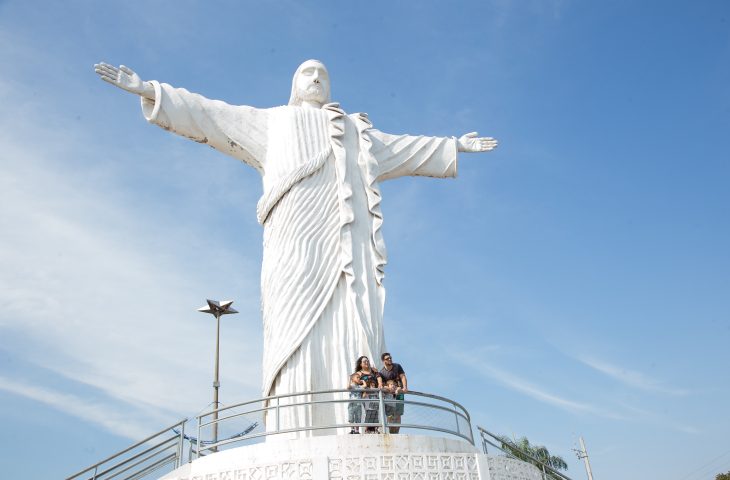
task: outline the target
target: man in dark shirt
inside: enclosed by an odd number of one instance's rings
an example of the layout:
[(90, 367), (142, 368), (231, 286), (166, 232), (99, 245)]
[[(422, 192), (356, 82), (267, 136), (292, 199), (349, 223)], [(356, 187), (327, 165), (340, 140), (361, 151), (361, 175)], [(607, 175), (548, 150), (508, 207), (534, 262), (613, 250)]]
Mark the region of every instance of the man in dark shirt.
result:
[[(402, 415), (404, 411), (404, 404), (402, 403), (404, 399), (404, 393), (408, 391), (407, 378), (405, 373), (401, 365), (392, 361), (392, 357), (390, 353), (386, 352), (381, 355), (381, 359), (384, 365), (380, 372), (383, 384), (387, 384), (388, 380), (394, 380), (399, 387), (402, 393), (396, 394), (396, 400), (400, 401), (395, 406), (395, 415), (393, 415), (393, 423), (400, 424)], [(390, 433), (398, 433), (401, 427), (390, 427)]]

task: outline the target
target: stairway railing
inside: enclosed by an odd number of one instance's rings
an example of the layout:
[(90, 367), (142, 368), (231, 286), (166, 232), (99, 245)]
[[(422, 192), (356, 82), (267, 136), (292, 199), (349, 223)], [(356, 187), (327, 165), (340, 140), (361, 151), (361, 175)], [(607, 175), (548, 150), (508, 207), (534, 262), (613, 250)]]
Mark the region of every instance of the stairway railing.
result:
[(481, 437), (482, 443), (483, 453), (488, 454), (488, 449), (487, 445), (490, 445), (503, 453), (508, 457), (532, 464), (541, 470), (543, 480), (572, 480), (571, 478), (553, 468), (542, 461), (523, 451), (515, 444), (488, 431), (482, 427), (477, 425), (477, 429)]
[(184, 419), (136, 443), (109, 457), (66, 478), (66, 480), (109, 480), (113, 479), (134, 480), (140, 479), (168, 465), (173, 464), (173, 468), (179, 467), (183, 462), (185, 434), (184, 430), (187, 419)]

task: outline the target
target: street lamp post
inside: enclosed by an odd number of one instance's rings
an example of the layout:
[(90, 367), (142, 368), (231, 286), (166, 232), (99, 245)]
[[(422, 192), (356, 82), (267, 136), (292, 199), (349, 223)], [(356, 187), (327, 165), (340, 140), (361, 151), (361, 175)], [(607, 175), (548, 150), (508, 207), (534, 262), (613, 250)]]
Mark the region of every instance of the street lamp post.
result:
[[(213, 400), (214, 409), (213, 416), (213, 443), (217, 443), (218, 439), (218, 427), (219, 389), (220, 385), (219, 378), (219, 359), (220, 317), (224, 315), (239, 313), (235, 309), (231, 308), (233, 301), (231, 300), (220, 302), (214, 300), (206, 299), (207, 305), (198, 309), (199, 312), (213, 314), (216, 319), (216, 340), (215, 355), (214, 378), (213, 387), (214, 391)], [(213, 451), (217, 451), (217, 447), (214, 447)]]

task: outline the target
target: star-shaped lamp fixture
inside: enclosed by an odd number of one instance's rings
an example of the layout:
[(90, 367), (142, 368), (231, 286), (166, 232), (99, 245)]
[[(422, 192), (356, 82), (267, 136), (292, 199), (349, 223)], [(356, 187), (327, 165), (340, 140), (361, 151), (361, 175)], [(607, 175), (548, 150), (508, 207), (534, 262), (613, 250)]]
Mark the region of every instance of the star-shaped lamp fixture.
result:
[(199, 312), (212, 314), (217, 317), (228, 314), (234, 314), (239, 312), (231, 307), (233, 301), (229, 300), (220, 302), (218, 301), (207, 299), (207, 306), (204, 306), (198, 309)]

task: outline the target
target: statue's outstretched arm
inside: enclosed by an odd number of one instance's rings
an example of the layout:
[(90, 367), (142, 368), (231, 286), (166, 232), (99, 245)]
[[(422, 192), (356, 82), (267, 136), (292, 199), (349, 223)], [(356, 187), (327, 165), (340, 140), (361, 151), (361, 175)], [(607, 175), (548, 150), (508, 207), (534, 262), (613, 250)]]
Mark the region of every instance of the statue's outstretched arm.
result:
[(150, 82), (144, 81), (131, 69), (123, 65), (118, 67), (102, 62), (94, 65), (95, 72), (99, 75), (102, 80), (122, 89), (146, 98), (154, 100), (155, 96), (155, 91), (153, 86)]
[(490, 151), (497, 147), (498, 143), (496, 139), (489, 137), (478, 137), (478, 132), (472, 132), (464, 135), (459, 138), (457, 143), (459, 152), (481, 152)]

